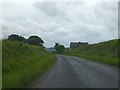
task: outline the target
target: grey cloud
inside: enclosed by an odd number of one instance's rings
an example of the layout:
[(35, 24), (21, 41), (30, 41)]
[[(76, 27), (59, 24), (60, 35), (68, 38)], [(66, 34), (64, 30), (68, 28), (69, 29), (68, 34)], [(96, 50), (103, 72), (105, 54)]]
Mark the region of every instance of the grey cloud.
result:
[(11, 34), (19, 34), (23, 36), (27, 37), (33, 34), (36, 34), (36, 31), (33, 31), (33, 28), (32, 30), (31, 27), (34, 28), (32, 26), (30, 27), (29, 25), (29, 28), (27, 28), (16, 23), (9, 21), (5, 21), (7, 20), (2, 19), (2, 36), (5, 37)]
[(43, 12), (48, 15), (53, 17), (54, 16), (59, 16), (64, 15), (64, 12), (60, 11), (56, 5), (56, 3), (54, 2), (35, 2), (34, 5), (36, 7)]
[[(3, 31), (4, 35), (7, 35), (11, 33), (18, 33), (26, 37), (34, 34), (38, 35), (43, 38), (43, 39), (45, 42), (45, 46), (49, 47), (54, 45), (55, 42), (58, 42), (65, 45), (65, 46), (69, 46), (69, 43), (72, 41), (87, 41), (91, 43), (93, 43), (103, 41), (110, 39), (117, 38), (117, 14), (116, 16), (117, 11), (116, 4), (109, 3), (101, 3), (101, 2), (95, 5), (94, 7), (86, 6), (85, 3), (78, 3), (80, 2), (74, 3), (64, 3), (46, 2), (34, 2), (33, 4), (34, 6), (30, 8), (28, 14), (26, 11), (25, 15), (27, 13), (28, 17), (27, 17), (22, 13), (16, 17), (19, 19), (12, 17), (6, 19), (3, 24)], [(35, 11), (31, 13), (30, 12), (31, 8)], [(24, 15), (25, 17), (23, 18)]]
[(118, 7), (118, 36), (120, 39), (120, 2), (119, 0)]

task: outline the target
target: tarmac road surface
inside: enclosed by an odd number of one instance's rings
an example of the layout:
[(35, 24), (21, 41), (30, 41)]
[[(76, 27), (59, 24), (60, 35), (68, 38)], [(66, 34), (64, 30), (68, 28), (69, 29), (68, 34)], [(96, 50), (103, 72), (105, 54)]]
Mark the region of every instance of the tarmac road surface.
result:
[(117, 68), (114, 68), (110, 66), (94, 62), (80, 58), (72, 56), (59, 55), (55, 55), (57, 56), (57, 61), (53, 67), (41, 77), (37, 79), (33, 85), (30, 87), (35, 88), (118, 88), (118, 72)]

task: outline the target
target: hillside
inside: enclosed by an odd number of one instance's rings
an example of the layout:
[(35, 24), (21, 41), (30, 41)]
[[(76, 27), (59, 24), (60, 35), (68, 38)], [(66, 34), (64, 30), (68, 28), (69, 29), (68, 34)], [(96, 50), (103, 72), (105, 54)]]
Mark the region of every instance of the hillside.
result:
[(108, 64), (114, 66), (118, 66), (118, 47), (119, 45), (120, 47), (120, 43), (118, 46), (118, 41), (116, 38), (116, 40), (112, 40), (108, 41), (95, 44), (93, 44), (86, 46), (82, 46), (78, 48), (74, 48), (66, 49), (66, 50), (65, 54), (70, 55), (76, 56), (84, 58), (91, 60), (92, 60), (103, 63)]
[(2, 68), (3, 78), (2, 85), (3, 83), (3, 88), (18, 88), (25, 87), (33, 80), (38, 76), (41, 74), (53, 64), (54, 64), (55, 60), (55, 55), (54, 55), (49, 52), (48, 52), (43, 48), (39, 46), (30, 45), (26, 44), (24, 44), (21, 42), (13, 41), (3, 40), (2, 45)]

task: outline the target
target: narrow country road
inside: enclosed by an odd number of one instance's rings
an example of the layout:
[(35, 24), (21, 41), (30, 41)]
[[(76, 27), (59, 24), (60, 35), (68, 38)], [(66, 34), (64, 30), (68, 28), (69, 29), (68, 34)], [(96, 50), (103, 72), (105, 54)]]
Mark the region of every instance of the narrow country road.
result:
[(81, 58), (70, 56), (61, 55), (57, 55), (57, 61), (56, 63), (44, 76), (37, 80), (35, 84), (31, 86), (33, 87), (31, 88), (118, 88), (118, 73), (117, 69), (111, 67), (106, 65), (101, 64), (94, 62), (89, 61)]

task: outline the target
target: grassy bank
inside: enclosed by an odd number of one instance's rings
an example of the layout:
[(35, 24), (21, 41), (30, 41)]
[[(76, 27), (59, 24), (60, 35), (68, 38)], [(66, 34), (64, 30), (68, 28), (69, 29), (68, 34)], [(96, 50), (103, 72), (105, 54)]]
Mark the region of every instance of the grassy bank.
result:
[(45, 49), (38, 46), (34, 46), (25, 44), (21, 44), (20, 42), (11, 41), (5, 40), (7, 41), (3, 41), (2, 46), (2, 56), (3, 54), (2, 61), (2, 75), (3, 73), (2, 80), (3, 88), (20, 88), (25, 87), (33, 80), (38, 76), (41, 74), (55, 62), (55, 55), (52, 54), (46, 51), (45, 50)]
[(2, 40), (0, 40), (0, 89), (2, 89)]
[(66, 49), (66, 50), (65, 54), (70, 55), (76, 56), (88, 59), (88, 60), (92, 60), (106, 64), (108, 64), (114, 66), (118, 66), (118, 47), (119, 46), (118, 44), (118, 40), (109, 40), (111, 41), (102, 42), (97, 44), (93, 44), (86, 46), (82, 46), (78, 48), (74, 48)]

